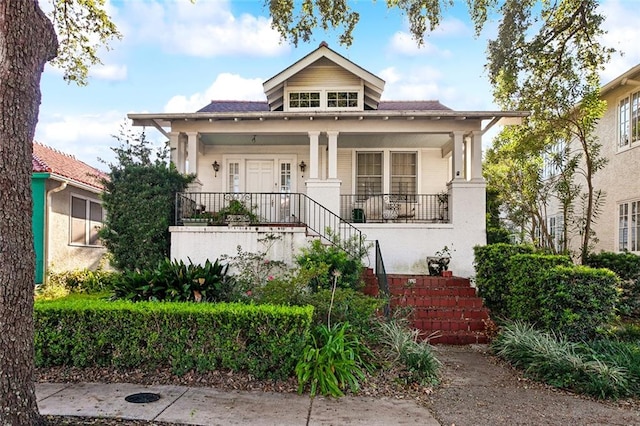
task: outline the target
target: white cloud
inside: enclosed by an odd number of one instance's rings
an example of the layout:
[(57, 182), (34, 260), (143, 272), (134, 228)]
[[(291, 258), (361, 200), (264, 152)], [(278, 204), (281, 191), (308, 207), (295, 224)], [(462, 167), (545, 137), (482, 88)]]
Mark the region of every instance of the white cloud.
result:
[(209, 57), (227, 55), (275, 56), (289, 50), (289, 46), (281, 42), (279, 33), (271, 28), (271, 21), (265, 17), (246, 14), (234, 16), (227, 1), (199, 1), (194, 4), (183, 0), (160, 3), (154, 0), (127, 3), (127, 9), (121, 10), (120, 16), (126, 15), (127, 22), (122, 27), (127, 36), (137, 41), (156, 44), (170, 52), (199, 57)]
[(434, 45), (425, 40), (423, 45), (419, 46), (416, 41), (412, 38), (410, 34), (406, 32), (398, 31), (392, 37), (389, 43), (388, 49), (393, 53), (408, 56), (431, 55), (450, 56), (450, 52), (446, 50), (440, 50)]
[(126, 65), (121, 65), (109, 64), (107, 65), (98, 65), (90, 69), (89, 74), (91, 77), (103, 80), (114, 81), (121, 81), (126, 79), (127, 75), (127, 69)]
[(165, 106), (163, 111), (172, 113), (179, 112), (195, 112), (208, 104), (213, 100), (265, 100), (265, 97), (261, 79), (246, 79), (238, 75), (227, 73), (223, 73), (218, 75), (213, 84), (202, 93), (196, 93), (189, 96), (179, 95), (172, 97)]
[(467, 25), (462, 21), (458, 19), (453, 18), (443, 20), (440, 24), (430, 35), (436, 37), (447, 37), (458, 36), (471, 37), (474, 30)]
[(605, 16), (604, 29), (608, 32), (603, 37), (603, 42), (606, 46), (615, 48), (619, 53), (615, 54), (610, 62), (602, 74), (603, 83), (607, 83), (632, 67), (640, 63), (640, 44), (636, 41), (640, 39), (640, 28), (637, 24), (639, 18), (638, 5), (635, 1), (607, 0), (601, 6), (601, 13)]
[(98, 158), (108, 161), (113, 161), (114, 155), (110, 148), (119, 144), (112, 135), (118, 135), (121, 127), (125, 121), (125, 114), (115, 111), (110, 111), (106, 113), (78, 115), (56, 115), (49, 117), (41, 117), (40, 121), (37, 126), (35, 139), (39, 142), (57, 149), (63, 152), (73, 155), (78, 159), (97, 168), (104, 170), (106, 166), (100, 162)]

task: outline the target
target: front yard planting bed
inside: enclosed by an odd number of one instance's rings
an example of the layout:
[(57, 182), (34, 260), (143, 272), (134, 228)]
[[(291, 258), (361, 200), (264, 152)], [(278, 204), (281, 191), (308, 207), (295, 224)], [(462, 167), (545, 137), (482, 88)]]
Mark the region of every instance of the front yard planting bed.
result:
[(310, 331), (313, 313), (313, 307), (291, 307), (270, 305), (169, 303), (157, 302), (133, 302), (83, 299), (42, 301), (35, 303), (35, 361), (37, 367), (63, 366), (86, 367), (100, 366), (122, 368), (138, 368), (149, 370), (168, 367), (177, 375), (192, 370), (203, 372), (221, 369), (246, 372), (259, 379), (287, 378), (293, 375), (298, 356), (304, 348)]

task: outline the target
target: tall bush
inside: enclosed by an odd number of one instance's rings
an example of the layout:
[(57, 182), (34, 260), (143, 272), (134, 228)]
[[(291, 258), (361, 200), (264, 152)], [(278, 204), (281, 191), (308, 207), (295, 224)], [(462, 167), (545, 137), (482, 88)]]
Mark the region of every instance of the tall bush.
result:
[(159, 149), (155, 153), (143, 133), (136, 135), (123, 132), (117, 138), (121, 144), (112, 150), (116, 153), (117, 162), (108, 165), (110, 170), (107, 178), (103, 182), (105, 189), (102, 199), (107, 215), (99, 234), (105, 245), (112, 254), (112, 264), (120, 270), (130, 270), (155, 268), (164, 258), (169, 256), (170, 242), (169, 226), (173, 224), (175, 213), (175, 194), (184, 190), (194, 177), (180, 174), (167, 160), (167, 147)]
[(506, 316), (508, 311), (505, 298), (508, 293), (508, 283), (507, 276), (509, 272), (509, 259), (516, 254), (534, 253), (533, 247), (524, 245), (514, 245), (502, 243), (489, 245), (473, 247), (475, 256), (474, 262), (476, 273), (476, 284), (478, 288), (480, 296), (483, 297), (485, 304), (492, 312), (494, 316)]
[(593, 338), (599, 330), (612, 321), (618, 300), (618, 277), (612, 272), (606, 269), (595, 269), (583, 266), (557, 266), (544, 275), (540, 281), (537, 302), (541, 308), (541, 316), (538, 324), (545, 330), (557, 330), (571, 340), (585, 340)]
[(534, 324), (540, 320), (544, 307), (539, 304), (540, 289), (539, 285), (555, 266), (572, 266), (571, 260), (568, 256), (556, 255), (528, 254), (518, 254), (511, 257), (508, 263), (509, 270), (507, 277), (509, 290), (505, 296), (506, 305), (509, 319), (526, 321)]
[(622, 253), (603, 252), (596, 254), (590, 254), (587, 258), (587, 265), (596, 268), (606, 268), (616, 273), (621, 278), (621, 286), (622, 292), (619, 307), (619, 313), (625, 316), (635, 318), (640, 318), (640, 256), (626, 252)]
[(296, 262), (301, 268), (321, 272), (311, 280), (310, 285), (313, 291), (331, 288), (334, 277), (338, 277), (337, 286), (341, 288), (349, 288), (357, 290), (363, 286), (362, 273), (364, 266), (362, 260), (367, 254), (370, 246), (363, 244), (359, 237), (355, 236), (345, 241), (340, 241), (339, 236), (330, 234), (334, 244), (325, 244), (319, 239), (312, 240), (310, 246), (302, 249), (300, 254), (296, 258)]

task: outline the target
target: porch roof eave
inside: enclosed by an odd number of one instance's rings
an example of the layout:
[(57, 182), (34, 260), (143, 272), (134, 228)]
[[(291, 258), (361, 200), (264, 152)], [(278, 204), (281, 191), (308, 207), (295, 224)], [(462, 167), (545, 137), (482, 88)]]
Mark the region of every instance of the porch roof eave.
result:
[(530, 111), (472, 111), (430, 110), (368, 110), (366, 111), (323, 111), (289, 112), (275, 111), (206, 113), (131, 113), (127, 115), (134, 126), (170, 127), (174, 121), (233, 121), (256, 120), (262, 121), (267, 120), (307, 120), (311, 119), (350, 120), (362, 120), (366, 119), (385, 120), (400, 118), (404, 119), (457, 120), (473, 119), (478, 120), (491, 120), (492, 125), (504, 121), (509, 122), (514, 120), (518, 121), (530, 115)]

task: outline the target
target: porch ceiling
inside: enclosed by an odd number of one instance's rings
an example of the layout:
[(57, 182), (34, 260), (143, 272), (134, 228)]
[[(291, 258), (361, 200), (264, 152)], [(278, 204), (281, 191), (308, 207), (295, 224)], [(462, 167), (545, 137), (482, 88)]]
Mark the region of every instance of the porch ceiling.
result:
[[(386, 148), (397, 146), (408, 148), (422, 148), (427, 147), (440, 148), (452, 139), (450, 135), (442, 133), (436, 134), (399, 134), (341, 133), (338, 138), (338, 147), (343, 148)], [(293, 135), (253, 134), (230, 134), (200, 133), (200, 141), (206, 145), (233, 145), (240, 146), (263, 145), (309, 145), (309, 139), (307, 134)], [(326, 139), (320, 137), (320, 145), (326, 144)]]

